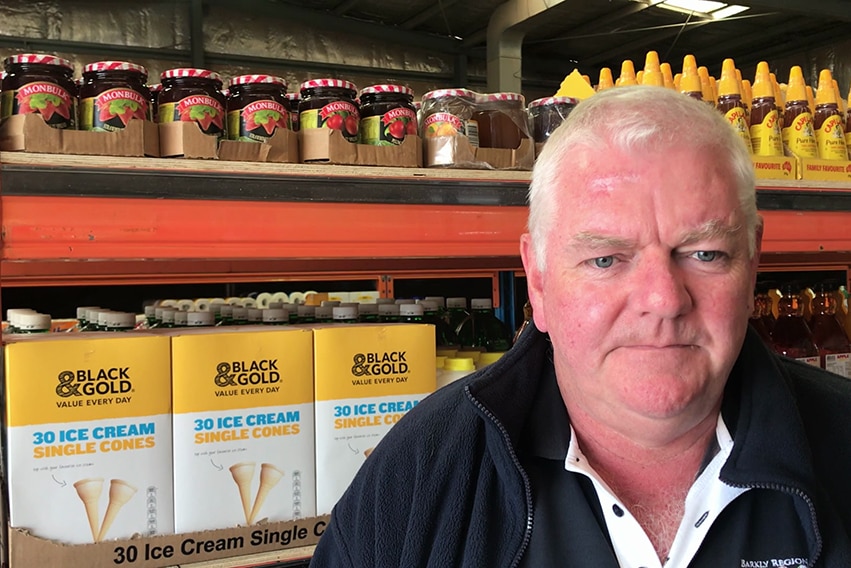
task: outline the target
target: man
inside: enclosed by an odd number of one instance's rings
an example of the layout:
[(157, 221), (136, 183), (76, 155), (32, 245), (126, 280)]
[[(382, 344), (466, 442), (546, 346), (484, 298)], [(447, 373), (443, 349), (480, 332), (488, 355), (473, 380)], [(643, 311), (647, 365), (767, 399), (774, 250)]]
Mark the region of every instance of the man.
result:
[(851, 382), (774, 354), (747, 328), (759, 258), (761, 223), (756, 211), (753, 170), (747, 150), (720, 114), (706, 104), (663, 88), (632, 87), (607, 90), (581, 103), (548, 142), (535, 167), (530, 193), (529, 233), (522, 236), (521, 248), (535, 324), (499, 362), (432, 395), (407, 415), (375, 450), (335, 509), (314, 556), (313, 566), (372, 567), (692, 567), (851, 567)]

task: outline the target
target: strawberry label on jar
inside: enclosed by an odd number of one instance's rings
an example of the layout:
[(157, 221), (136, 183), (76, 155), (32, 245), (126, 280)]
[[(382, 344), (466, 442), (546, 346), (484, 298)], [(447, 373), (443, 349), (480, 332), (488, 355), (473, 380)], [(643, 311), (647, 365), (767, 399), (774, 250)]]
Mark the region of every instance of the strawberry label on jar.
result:
[(46, 82), (35, 82), (24, 85), (17, 90), (2, 92), (2, 118), (19, 114), (40, 114), (47, 124), (55, 128), (75, 128), (75, 110), (71, 95), (63, 88), (57, 84)]
[(360, 124), (361, 134), (361, 143), (376, 145), (397, 145), (401, 144), (406, 135), (415, 135), (417, 131), (416, 113), (408, 107), (396, 107), (381, 115), (371, 116), (362, 119)]
[(220, 102), (215, 98), (205, 95), (192, 95), (183, 99), (176, 103), (165, 103), (159, 106), (160, 122), (196, 121), (204, 134), (219, 136), (224, 135), (224, 110)]
[(81, 100), (80, 121), (80, 127), (84, 130), (107, 131), (116, 131), (124, 129), (132, 119), (146, 120), (148, 113), (149, 101), (135, 90), (123, 88), (108, 89), (97, 96)]
[(300, 129), (327, 128), (334, 130), (340, 130), (344, 138), (350, 142), (358, 142), (359, 120), (359, 114), (357, 109), (352, 103), (345, 101), (336, 101), (327, 104), (320, 109), (305, 110), (300, 113)]
[(243, 141), (254, 141), (265, 142), (274, 134), (277, 128), (288, 129), (288, 111), (279, 103), (273, 100), (260, 100), (248, 104), (240, 110), (233, 110), (228, 113), (228, 130), (231, 139)]

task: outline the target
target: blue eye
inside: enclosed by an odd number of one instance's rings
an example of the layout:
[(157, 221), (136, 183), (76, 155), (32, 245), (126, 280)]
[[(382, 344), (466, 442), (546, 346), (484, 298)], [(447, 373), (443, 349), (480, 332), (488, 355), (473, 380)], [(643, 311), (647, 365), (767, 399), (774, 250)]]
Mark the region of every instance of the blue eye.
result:
[(719, 258), (720, 254), (718, 251), (696, 251), (693, 256), (698, 260), (702, 262), (711, 262)]
[(614, 262), (614, 256), (605, 256), (603, 257), (598, 257), (593, 260), (595, 267), (600, 268), (608, 268), (612, 266)]

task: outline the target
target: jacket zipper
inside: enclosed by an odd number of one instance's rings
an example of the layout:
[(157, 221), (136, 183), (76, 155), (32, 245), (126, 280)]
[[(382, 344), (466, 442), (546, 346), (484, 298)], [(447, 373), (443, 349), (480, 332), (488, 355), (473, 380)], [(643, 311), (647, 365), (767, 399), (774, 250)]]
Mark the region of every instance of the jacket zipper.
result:
[(467, 385), (464, 389), (467, 396), (471, 401), (498, 429), (505, 440), (506, 446), (512, 460), (523, 480), (525, 489), (525, 496), (527, 508), (526, 526), (522, 543), (509, 568), (517, 568), (523, 555), (530, 542), (533, 522), (533, 508), (530, 482), (526, 473), (518, 459), (511, 443), (510, 437), (502, 424), (496, 416), (479, 402), (471, 393)]
[(731, 482), (722, 478), (721, 481), (733, 487), (748, 489), (765, 489), (778, 491), (800, 497), (808, 506), (810, 513), (812, 526), (816, 540), (816, 546), (813, 557), (808, 562), (809, 568), (814, 568), (821, 554), (823, 548), (823, 544), (816, 518), (817, 518), (814, 504), (807, 494), (803, 491), (794, 487), (777, 484), (767, 483), (741, 484)]

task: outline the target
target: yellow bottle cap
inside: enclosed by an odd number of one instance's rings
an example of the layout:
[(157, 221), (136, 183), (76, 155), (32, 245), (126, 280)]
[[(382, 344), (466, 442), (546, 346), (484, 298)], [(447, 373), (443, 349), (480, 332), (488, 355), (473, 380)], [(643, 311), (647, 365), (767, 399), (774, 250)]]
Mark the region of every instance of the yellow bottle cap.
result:
[(597, 89), (598, 92), (611, 88), (615, 86), (612, 74), (611, 69), (607, 67), (603, 67), (600, 71), (598, 84)]
[(741, 87), (743, 92), (741, 94), (743, 103), (749, 108), (752, 106), (752, 101), (753, 97), (752, 92), (752, 87), (750, 81), (746, 79), (743, 79)]
[(839, 104), (841, 112), (845, 112), (844, 104), (844, 100), (839, 90), (838, 83), (835, 78), (831, 80), (835, 96), (838, 106)]
[(661, 71), (663, 79), (663, 86), (670, 89), (675, 89), (675, 85), (671, 65), (667, 62), (663, 62), (660, 66)]
[(495, 362), (501, 358), (504, 354), (504, 352), (486, 352), (482, 353), (479, 361), (479, 368), (489, 365)]
[(643, 84), (644, 71), (639, 69), (636, 73), (636, 81), (639, 85)]
[(786, 101), (806, 101), (807, 97), (806, 86), (801, 67), (796, 65), (791, 68), (790, 70), (786, 95)]
[(478, 363), (480, 357), (482, 352), (475, 350), (460, 350), (456, 352), (455, 358), (470, 358), (475, 362), (473, 363)]
[[(679, 92), (681, 92), (680, 86), (681, 84), (681, 80), (682, 74), (678, 73), (674, 75), (673, 79), (674, 85), (674, 89)], [(699, 81), (699, 76), (698, 78), (698, 83)]]
[(785, 105), (785, 97), (784, 90), (778, 82), (774, 73), (770, 73), (770, 78), (772, 83), (776, 105), (781, 107)]
[(709, 81), (712, 99), (710, 100), (717, 101), (718, 99), (718, 89), (716, 79), (715, 77), (710, 75), (709, 77)]
[(648, 51), (646, 55), (645, 64), (640, 84), (654, 86), (664, 86), (664, 81), (661, 70), (658, 54), (656, 51)]
[(711, 85), (709, 77), (708, 69), (704, 66), (700, 66), (698, 69), (698, 73), (701, 83), (702, 96), (704, 101), (715, 103), (717, 100), (712, 98), (713, 94)]
[(455, 357), (456, 353), (457, 353), (458, 349), (448, 348), (438, 348), (436, 351), (436, 356)]
[(468, 357), (455, 357), (453, 358), (446, 358), (444, 366), (444, 370), (451, 371), (475, 371), (476, 369), (473, 359)]
[(436, 361), (436, 369), (440, 369), (444, 368), (445, 364), (446, 357), (444, 356), (437, 356), (435, 357)]
[(833, 86), (833, 79), (831, 71), (828, 69), (822, 69), (819, 74), (819, 79), (815, 97), (816, 105), (829, 104), (837, 104), (836, 95)]
[(760, 61), (757, 65), (755, 77), (752, 87), (752, 96), (754, 99), (763, 98), (774, 98), (774, 88), (770, 78), (770, 73), (767, 61)]
[[(683, 64), (683, 69), (678, 90), (683, 93), (696, 92), (701, 92), (702, 96), (704, 95), (701, 77), (699, 74), (695, 57), (689, 54), (684, 57)], [(708, 75), (708, 71), (706, 71), (706, 79), (707, 87), (709, 86)], [(703, 69), (706, 70), (705, 66)]]
[(813, 90), (811, 86), (807, 85), (806, 88), (806, 93), (808, 104), (811, 110), (815, 108), (815, 102)]
[(624, 60), (622, 63), (620, 75), (618, 79), (618, 86), (630, 86), (638, 84), (632, 60)]
[(729, 58), (723, 60), (722, 67), (721, 77), (717, 84), (717, 93), (719, 97), (721, 96), (740, 95), (741, 93), (739, 89), (734, 60)]

